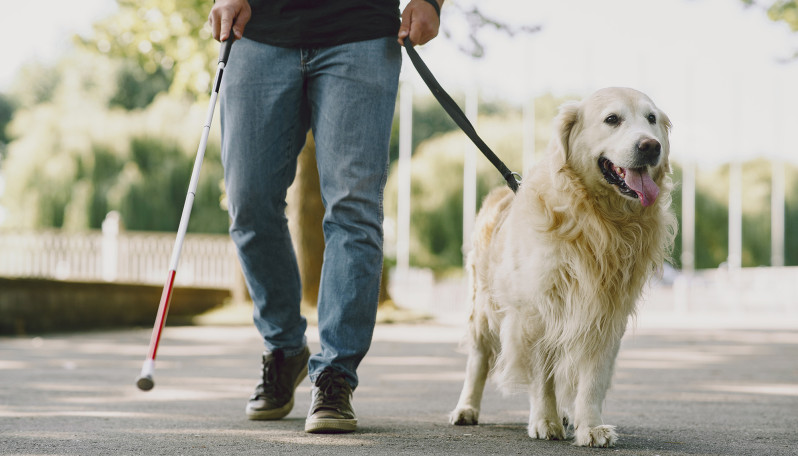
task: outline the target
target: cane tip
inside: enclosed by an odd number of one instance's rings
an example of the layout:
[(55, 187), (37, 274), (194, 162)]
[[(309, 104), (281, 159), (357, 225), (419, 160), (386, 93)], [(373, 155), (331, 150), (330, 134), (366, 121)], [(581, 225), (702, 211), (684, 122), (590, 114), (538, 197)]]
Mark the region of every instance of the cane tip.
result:
[(136, 384), (139, 389), (143, 391), (147, 391), (151, 390), (154, 386), (154, 382), (151, 376), (141, 376), (136, 379)]

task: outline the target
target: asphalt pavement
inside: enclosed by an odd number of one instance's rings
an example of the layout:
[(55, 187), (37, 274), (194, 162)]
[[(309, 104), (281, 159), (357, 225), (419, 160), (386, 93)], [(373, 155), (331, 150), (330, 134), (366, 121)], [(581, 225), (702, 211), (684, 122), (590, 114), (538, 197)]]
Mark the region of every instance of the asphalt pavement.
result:
[[(302, 432), (309, 403), (310, 382), (306, 380), (298, 387), (295, 408), (286, 419), (272, 422), (248, 421), (244, 414), (245, 403), (257, 380), (262, 346), (252, 325), (166, 327), (156, 363), (155, 389), (142, 393), (134, 385), (148, 345), (151, 328), (8, 338), (0, 338), (0, 453), (11, 455), (192, 455), (196, 454), (277, 455), (602, 455), (798, 455), (798, 329), (773, 329), (773, 324), (734, 329), (693, 323), (691, 329), (676, 329), (645, 324), (627, 332), (619, 356), (613, 386), (604, 405), (604, 422), (616, 425), (621, 438), (614, 449), (575, 448), (570, 441), (531, 440), (526, 433), (527, 399), (520, 395), (504, 397), (489, 383), (478, 426), (450, 426), (446, 416), (456, 403), (464, 375), (465, 355), (458, 347), (462, 326), (438, 323), (378, 325), (371, 351), (360, 368), (361, 385), (355, 392), (354, 405), (359, 418), (358, 432), (340, 435), (313, 435)], [(316, 330), (312, 326), (307, 335), (313, 350), (319, 348)]]

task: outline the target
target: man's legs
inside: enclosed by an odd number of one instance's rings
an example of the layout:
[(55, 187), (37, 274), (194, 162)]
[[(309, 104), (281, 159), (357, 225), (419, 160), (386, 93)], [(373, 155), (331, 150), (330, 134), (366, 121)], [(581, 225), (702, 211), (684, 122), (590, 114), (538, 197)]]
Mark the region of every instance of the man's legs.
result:
[(250, 293), (255, 305), (254, 320), (268, 350), (281, 349), (296, 352), (305, 345), (306, 322), (300, 313), (301, 287), (299, 273), (285, 214), (287, 189), (295, 177), (297, 156), (304, 143), (309, 119), (307, 108), (303, 102), (303, 84), (298, 65), (299, 51), (269, 46), (243, 38), (234, 46), (223, 78), (220, 99), (220, 112), (222, 132), (222, 157), (231, 223), (230, 234), (236, 246)]
[(356, 369), (369, 348), (375, 323), (383, 258), (382, 201), (388, 166), (388, 151), (401, 62), (400, 48), (393, 37), (347, 44), (318, 50), (308, 58), (308, 97), (311, 109), (322, 195), (326, 210), (323, 222), (326, 243), (318, 306), (321, 353), (312, 356), (310, 362), (310, 376), (313, 381), (328, 367), (343, 375), (354, 390), (358, 382)]
[(303, 96), (303, 76), (299, 69), (299, 52), (241, 39), (233, 48), (223, 77), (220, 99), (220, 112), (222, 131), (222, 157), (231, 223), (230, 234), (238, 250), (239, 258), (254, 305), (254, 323), (262, 336), (267, 350), (263, 357), (263, 378), (246, 407), (249, 419), (278, 419), (291, 411), (295, 386), (306, 374), (308, 353), (305, 338), (306, 322), (300, 313), (301, 287), (299, 272), (285, 216), (286, 192), (295, 175), (297, 156), (303, 145), (309, 123), (309, 112)]
[[(297, 161), (311, 113), (325, 210), (324, 226), (326, 246), (319, 301), (319, 323), (322, 351), (310, 360), (311, 378), (318, 385), (323, 372), (336, 372), (323, 384), (351, 390), (358, 384), (356, 369), (369, 347), (374, 327), (382, 264), (382, 195), (387, 175), (387, 155), (401, 59), (400, 48), (391, 38), (307, 51), (279, 49), (244, 40), (235, 46), (223, 80), (222, 97), (223, 158), (231, 219), (231, 235), (238, 248), (250, 292), (255, 303), (255, 321), (269, 351), (280, 350), (287, 356), (302, 354), (306, 323), (299, 313), (300, 289), (298, 272), (284, 213), (286, 190), (294, 176)], [(303, 97), (303, 82), (307, 91), (307, 103)], [(264, 355), (264, 383), (267, 371)], [(329, 430), (323, 426), (315, 431)]]

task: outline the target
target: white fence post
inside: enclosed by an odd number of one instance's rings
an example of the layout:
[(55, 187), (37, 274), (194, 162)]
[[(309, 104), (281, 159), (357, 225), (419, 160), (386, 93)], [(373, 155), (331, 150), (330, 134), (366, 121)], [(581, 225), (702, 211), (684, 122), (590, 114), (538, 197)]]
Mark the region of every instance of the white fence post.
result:
[[(474, 228), (476, 216), (477, 196), (477, 149), (471, 141), (467, 141), (464, 153), (463, 182), (463, 234), (462, 251), (464, 265), (472, 246), (472, 233)], [(472, 86), (466, 96), (466, 116), (476, 128), (477, 127), (479, 99), (476, 86)]]
[(118, 276), (119, 254), (119, 235), (121, 228), (121, 219), (120, 214), (116, 211), (111, 211), (106, 216), (102, 224), (102, 279), (109, 282), (115, 281)]
[(411, 212), (410, 208), (411, 190), (412, 129), (413, 105), (413, 89), (411, 83), (402, 83), (400, 97), (399, 153), (398, 166), (398, 190), (397, 239), (397, 270), (406, 273), (409, 268), (410, 234), (410, 224)]

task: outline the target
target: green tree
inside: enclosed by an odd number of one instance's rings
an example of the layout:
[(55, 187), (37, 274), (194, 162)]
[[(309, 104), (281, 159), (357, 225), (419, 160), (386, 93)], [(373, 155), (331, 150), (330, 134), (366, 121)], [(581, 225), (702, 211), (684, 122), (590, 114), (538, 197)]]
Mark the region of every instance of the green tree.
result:
[[(789, 167), (790, 171), (787, 176), (787, 189), (785, 205), (785, 233), (798, 233), (798, 170), (794, 167)], [(785, 238), (785, 265), (792, 266), (798, 266), (798, 236), (788, 234)]]
[(151, 74), (129, 61), (121, 64), (116, 76), (116, 82), (117, 90), (109, 101), (109, 107), (118, 107), (129, 110), (146, 108), (155, 98), (158, 94), (167, 91), (171, 82), (169, 72), (161, 67)]
[(144, 71), (146, 75), (131, 75), (137, 78), (154, 78), (150, 81), (160, 86), (165, 82), (173, 95), (207, 98), (218, 52), (218, 44), (211, 37), (207, 24), (207, 16), (212, 3), (202, 0), (117, 0), (118, 10), (115, 14), (94, 24), (92, 36), (78, 39), (80, 43), (95, 51), (126, 62)]
[(62, 70), (55, 65), (46, 65), (34, 62), (24, 65), (16, 76), (12, 88), (13, 98), (19, 106), (31, 106), (52, 101), (56, 89), (60, 83), (63, 75)]
[(798, 2), (791, 0), (780, 0), (772, 3), (768, 9), (768, 14), (771, 19), (775, 21), (782, 21), (788, 24), (793, 31), (798, 31)]
[(16, 107), (15, 101), (8, 95), (0, 93), (0, 163), (5, 156), (6, 145), (11, 139), (9, 133), (8, 135), (7, 127), (11, 120)]
[[(119, 210), (128, 229), (157, 230), (175, 230), (180, 215), (205, 109), (189, 101), (166, 96), (159, 97), (145, 109), (133, 111), (109, 107), (110, 102), (118, 92), (113, 77), (122, 65), (96, 53), (77, 51), (65, 57), (49, 71), (25, 72), (14, 86), (13, 98), (30, 101), (31, 105), (19, 105), (7, 133), (15, 139), (9, 144), (1, 167), (7, 183), (1, 202), (8, 210), (6, 224), (25, 228), (58, 227), (73, 229), (99, 228), (108, 210)], [(202, 232), (226, 232), (228, 218), (219, 205), (222, 173), (219, 158), (218, 136), (214, 131), (207, 151), (190, 230)]]
[(765, 9), (769, 18), (775, 21), (782, 21), (788, 24), (793, 31), (798, 31), (798, 3), (794, 0), (771, 0), (767, 1), (747, 0), (741, 0), (746, 6), (757, 6)]
[[(794, 0), (741, 0), (743, 4), (749, 7), (755, 7), (762, 8), (770, 19), (777, 22), (784, 22), (790, 27), (792, 31), (798, 31), (798, 1)], [(798, 58), (798, 48), (794, 53), (793, 58)]]

